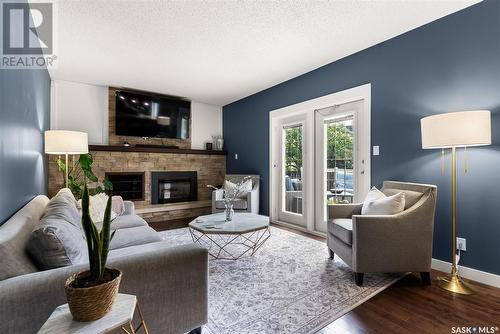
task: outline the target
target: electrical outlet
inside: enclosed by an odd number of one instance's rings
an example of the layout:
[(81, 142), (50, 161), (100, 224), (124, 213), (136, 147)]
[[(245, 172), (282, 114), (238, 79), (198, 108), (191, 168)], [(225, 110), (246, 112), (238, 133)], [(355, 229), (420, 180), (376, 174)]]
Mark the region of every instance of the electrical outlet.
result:
[(465, 238), (461, 238), (457, 237), (456, 240), (457, 245), (457, 249), (462, 251), (466, 251), (466, 240)]

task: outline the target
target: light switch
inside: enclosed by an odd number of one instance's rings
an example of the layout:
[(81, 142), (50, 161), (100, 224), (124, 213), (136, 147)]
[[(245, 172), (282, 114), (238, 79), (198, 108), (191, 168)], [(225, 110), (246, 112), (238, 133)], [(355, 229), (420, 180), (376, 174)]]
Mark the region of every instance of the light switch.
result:
[(379, 156), (380, 154), (379, 146), (373, 146), (373, 156)]
[(235, 160), (238, 160), (238, 155), (237, 152), (234, 156)]

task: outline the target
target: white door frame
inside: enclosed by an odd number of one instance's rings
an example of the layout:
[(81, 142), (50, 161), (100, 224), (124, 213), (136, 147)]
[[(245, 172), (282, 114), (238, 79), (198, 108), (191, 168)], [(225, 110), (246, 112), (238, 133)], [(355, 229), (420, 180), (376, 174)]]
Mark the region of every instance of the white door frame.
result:
[[(279, 216), (288, 216), (291, 224), (290, 225), (300, 229), (308, 230), (311, 219), (314, 215), (314, 180), (313, 176), (314, 160), (314, 114), (304, 111), (303, 109), (284, 113), (274, 118), (270, 125), (270, 149), (274, 151), (270, 156), (270, 170), (272, 174), (270, 181), (272, 184), (269, 188), (276, 192), (270, 193), (270, 208), (270, 213), (271, 221), (279, 221)], [(302, 208), (302, 214), (295, 217), (291, 214), (287, 215), (280, 211), (281, 196), (282, 190), (280, 186), (280, 182), (282, 174), (281, 162), (282, 150), (282, 129), (284, 125), (293, 124), (293, 123), (302, 124), (303, 128), (303, 172), (302, 177), (303, 181), (302, 186), (303, 197)]]
[[(285, 127), (296, 125), (302, 125), (302, 156), (303, 166), (302, 170), (306, 172), (310, 165), (306, 163), (309, 156), (307, 153), (307, 148), (311, 139), (309, 133), (310, 129), (306, 113), (284, 118), (280, 123), (279, 121), (280, 131), (280, 147), (281, 157), (283, 157), (283, 153), (285, 152), (283, 136), (283, 131)], [(309, 194), (306, 188), (302, 190), (302, 213), (298, 214), (286, 211), (283, 205), (284, 189), (283, 184), (279, 189), (278, 216), (277, 214), (278, 220), (286, 221), (299, 226), (305, 227), (308, 220), (307, 219), (308, 214), (306, 205)], [(280, 166), (278, 167), (281, 180), (285, 173), (283, 161), (280, 161)], [(306, 175), (302, 175), (302, 184), (304, 185), (313, 181), (308, 179), (308, 172)]]
[(348, 89), (299, 103), (274, 110), (269, 113), (269, 162), (270, 160), (269, 171), (270, 178), (269, 187), (269, 206), (270, 210), (269, 214), (271, 222), (281, 223), (284, 225), (289, 225), (278, 220), (278, 211), (280, 188), (280, 174), (278, 166), (278, 158), (280, 158), (281, 137), (281, 129), (280, 124), (282, 119), (297, 115), (305, 115), (305, 132), (313, 134), (308, 136), (311, 140), (304, 144), (304, 178), (311, 181), (304, 183), (304, 196), (308, 196), (303, 207), (304, 216), (307, 222), (307, 231), (319, 234), (324, 233), (314, 231), (315, 208), (314, 183), (315, 155), (314, 138), (315, 110), (321, 109), (336, 105), (339, 105), (359, 100), (363, 100), (363, 107), (359, 116), (363, 120), (357, 124), (360, 132), (360, 155), (365, 156), (364, 172), (367, 177), (367, 183), (371, 185), (371, 158), (370, 160), (371, 146), (370, 140), (371, 134), (371, 84), (369, 83), (364, 85)]
[(353, 185), (354, 195), (353, 202), (360, 202), (368, 192), (370, 188), (369, 177), (365, 172), (365, 163), (369, 158), (370, 153), (369, 146), (367, 148), (363, 147), (363, 138), (366, 144), (365, 134), (358, 127), (364, 123), (364, 118), (362, 112), (364, 100), (359, 100), (336, 105), (322, 110), (318, 110), (315, 114), (315, 208), (315, 231), (326, 233), (327, 229), (326, 222), (323, 218), (326, 210), (326, 203), (325, 196), (326, 192), (325, 185), (326, 187), (325, 179), (327, 175), (325, 154), (326, 150), (325, 143), (327, 139), (327, 134), (325, 130), (325, 121), (336, 118), (339, 119), (352, 115), (354, 135), (353, 142), (353, 160), (354, 164)]

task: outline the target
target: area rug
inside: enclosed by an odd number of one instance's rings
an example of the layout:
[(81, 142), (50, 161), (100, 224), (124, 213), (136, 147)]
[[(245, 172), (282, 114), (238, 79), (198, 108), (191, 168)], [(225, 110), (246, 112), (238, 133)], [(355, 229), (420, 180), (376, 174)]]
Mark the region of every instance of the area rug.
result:
[[(334, 261), (329, 260), (326, 243), (273, 227), (271, 231), (271, 238), (251, 257), (245, 257), (238, 260), (209, 260), (209, 322), (203, 329), (203, 334), (224, 334), (313, 333), (343, 315), (400, 279), (403, 274), (366, 274), (362, 288), (356, 286), (353, 280), (353, 273), (337, 256)], [(174, 245), (192, 242), (188, 228), (160, 232), (163, 238)]]

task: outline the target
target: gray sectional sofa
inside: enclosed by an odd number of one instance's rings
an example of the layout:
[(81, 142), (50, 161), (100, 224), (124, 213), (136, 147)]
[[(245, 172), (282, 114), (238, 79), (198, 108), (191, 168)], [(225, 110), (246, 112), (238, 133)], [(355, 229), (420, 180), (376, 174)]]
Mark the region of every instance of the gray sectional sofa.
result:
[[(71, 274), (88, 269), (86, 249), (77, 249), (85, 244), (85, 239), (68, 243), (68, 238), (74, 238), (65, 230), (71, 223), (70, 231), (75, 231), (73, 227), (80, 227), (75, 222), (74, 211), (77, 202), (67, 200), (67, 189), (59, 193), (59, 203), (54, 197), (50, 202), (46, 196), (37, 196), (0, 227), (0, 333), (36, 333), (57, 306), (66, 303), (64, 292), (64, 282)], [(151, 333), (163, 333), (176, 334), (197, 330), (207, 322), (208, 268), (208, 250), (194, 244), (179, 246), (172, 246), (151, 229), (143, 219), (134, 214), (133, 203), (127, 201), (125, 213), (114, 220), (112, 226), (116, 233), (110, 247), (108, 266), (122, 270), (123, 276), (119, 292), (133, 294), (137, 296)], [(73, 246), (63, 250), (56, 244), (66, 237), (65, 243)], [(36, 241), (35, 234), (44, 232), (45, 239)], [(56, 246), (52, 245), (50, 238), (55, 239)], [(53, 269), (41, 270), (53, 266), (61, 266)], [(85, 256), (81, 257), (80, 250)]]

